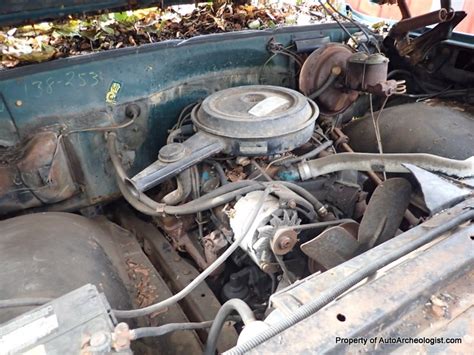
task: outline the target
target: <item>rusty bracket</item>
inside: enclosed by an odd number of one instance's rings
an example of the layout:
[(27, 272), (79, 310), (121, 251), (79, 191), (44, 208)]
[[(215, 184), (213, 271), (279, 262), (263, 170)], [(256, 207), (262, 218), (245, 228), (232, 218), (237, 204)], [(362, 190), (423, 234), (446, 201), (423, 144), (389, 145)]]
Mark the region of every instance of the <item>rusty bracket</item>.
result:
[[(398, 5), (403, 18), (391, 28), (388, 37), (393, 40), (393, 44), (399, 55), (409, 57), (411, 63), (414, 65), (421, 61), (432, 46), (450, 37), (454, 28), (467, 14), (463, 11), (453, 11), (450, 0), (440, 0), (440, 9), (419, 16), (411, 17), (408, 7), (405, 0), (398, 0)], [(434, 28), (412, 40), (408, 35), (410, 31), (426, 27), (434, 24), (438, 24)]]
[[(163, 278), (167, 281), (171, 291), (175, 293), (181, 290), (200, 274), (191, 264), (181, 257), (171, 244), (159, 230), (154, 225), (145, 222), (139, 219), (128, 209), (124, 207), (117, 210), (117, 217), (124, 228), (134, 231), (137, 237), (144, 242), (144, 249), (153, 264), (159, 271)], [(220, 308), (221, 304), (210, 289), (205, 283), (201, 283), (186, 297), (179, 303), (186, 314), (190, 321), (198, 322), (207, 321), (214, 318)], [(227, 322), (223, 328), (217, 344), (217, 351), (222, 352), (234, 346), (237, 341), (237, 333), (232, 325)], [(207, 332), (203, 330), (197, 332), (203, 344), (207, 336)]]

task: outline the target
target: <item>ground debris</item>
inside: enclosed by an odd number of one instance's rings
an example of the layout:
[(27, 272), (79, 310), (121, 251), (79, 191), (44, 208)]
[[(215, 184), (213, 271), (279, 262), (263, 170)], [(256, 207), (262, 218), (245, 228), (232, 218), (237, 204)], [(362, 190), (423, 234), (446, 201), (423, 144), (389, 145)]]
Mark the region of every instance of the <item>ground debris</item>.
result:
[(14, 28), (0, 28), (0, 70), (28, 64), (101, 51), (140, 45), (174, 39), (187, 39), (198, 35), (246, 30), (257, 30), (294, 25), (305, 25), (314, 23), (331, 22), (332, 20), (319, 5), (296, 2), (300, 5), (279, 2), (263, 6), (223, 4), (218, 6), (211, 4), (202, 4), (198, 6), (188, 5), (186, 11), (183, 6), (176, 6), (165, 9), (152, 8), (75, 18), (65, 19)]
[(134, 284), (136, 292), (135, 297), (135, 301), (138, 307), (145, 307), (152, 304), (156, 302), (157, 296), (157, 291), (155, 287), (150, 282), (150, 273), (149, 269), (145, 266), (137, 263), (130, 259), (126, 259), (126, 263), (128, 271), (128, 275), (130, 279)]

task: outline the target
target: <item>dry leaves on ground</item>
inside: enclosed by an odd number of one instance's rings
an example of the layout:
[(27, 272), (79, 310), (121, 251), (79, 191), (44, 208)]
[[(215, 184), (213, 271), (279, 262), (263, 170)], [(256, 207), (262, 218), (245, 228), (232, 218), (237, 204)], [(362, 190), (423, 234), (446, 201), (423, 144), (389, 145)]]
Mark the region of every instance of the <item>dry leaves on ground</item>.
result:
[(235, 5), (225, 4), (216, 9), (210, 4), (198, 6), (189, 14), (182, 14), (176, 7), (163, 10), (156, 8), (142, 9), (134, 11), (120, 12), (47, 22), (15, 28), (0, 28), (0, 69), (88, 53), (173, 39), (186, 39), (197, 35), (245, 30), (258, 30), (298, 24), (299, 25), (332, 21), (317, 5), (307, 6), (285, 5), (259, 7), (248, 5)]

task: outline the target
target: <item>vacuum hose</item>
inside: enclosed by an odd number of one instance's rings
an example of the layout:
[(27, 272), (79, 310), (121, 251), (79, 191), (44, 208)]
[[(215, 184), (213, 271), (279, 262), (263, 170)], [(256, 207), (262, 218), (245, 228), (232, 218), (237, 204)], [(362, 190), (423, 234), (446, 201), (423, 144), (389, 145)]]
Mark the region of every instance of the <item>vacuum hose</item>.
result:
[(247, 325), (252, 322), (256, 320), (254, 315), (252, 311), (248, 305), (243, 301), (239, 299), (231, 299), (224, 303), (221, 307), (218, 312), (213, 322), (209, 332), (204, 352), (204, 355), (214, 355), (216, 350), (217, 341), (222, 328), (226, 320), (233, 312), (237, 312), (240, 316), (245, 325)]

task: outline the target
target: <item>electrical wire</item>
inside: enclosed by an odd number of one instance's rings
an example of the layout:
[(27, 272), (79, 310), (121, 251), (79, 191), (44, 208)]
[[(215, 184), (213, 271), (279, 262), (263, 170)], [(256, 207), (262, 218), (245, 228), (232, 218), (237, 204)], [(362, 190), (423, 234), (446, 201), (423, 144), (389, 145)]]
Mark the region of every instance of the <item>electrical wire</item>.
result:
[[(444, 90), (448, 89), (452, 86), (450, 85), (446, 88), (441, 88), (438, 86), (435, 92), (427, 87), (430, 83), (423, 83), (414, 73), (407, 70), (401, 69), (396, 69), (391, 71), (387, 74), (387, 79), (390, 79), (397, 75), (408, 76), (412, 78), (414, 80), (415, 84), (419, 86), (427, 95), (439, 92), (443, 92)], [(433, 84), (430, 85), (434, 86)]]
[(49, 302), (53, 300), (50, 298), (19, 298), (17, 299), (8, 299), (0, 300), (0, 309), (19, 307), (26, 307), (39, 306)]
[(316, 156), (323, 151), (333, 146), (333, 141), (331, 140), (325, 141), (327, 142), (322, 143), (314, 149), (302, 155), (284, 160), (274, 164), (277, 165), (281, 165), (292, 164), (297, 163), (303, 160), (312, 158)]
[(367, 39), (367, 43), (371, 43), (371, 42), (376, 45), (375, 46), (379, 54), (381, 52), (377, 42), (372, 42), (369, 34), (362, 24), (361, 24), (348, 16), (344, 15), (333, 6), (329, 0), (325, 3), (335, 12), (340, 16), (347, 20), (360, 29), (363, 34), (365, 35)]
[[(381, 114), (388, 100), (388, 96), (386, 96), (378, 113), (376, 118), (374, 115), (373, 107), (372, 94), (369, 94), (369, 99), (371, 116), (373, 124), (377, 142), (379, 154), (383, 154), (383, 150), (382, 141), (380, 130), (379, 121)], [(386, 180), (386, 173), (384, 170), (383, 173), (384, 180)]]
[(131, 116), (130, 120), (124, 123), (116, 125), (112, 125), (99, 127), (92, 127), (79, 129), (67, 130), (63, 130), (57, 137), (55, 150), (52, 157), (49, 171), (47, 181), (49, 182), (53, 181), (51, 174), (52, 174), (53, 170), (52, 166), (54, 161), (59, 151), (62, 138), (71, 134), (87, 132), (109, 132), (114, 131), (128, 127), (135, 123), (136, 118), (139, 116), (139, 109), (138, 107), (135, 109), (131, 108)]
[[(283, 48), (279, 51), (272, 51), (271, 47), (269, 50), (272, 54), (264, 63), (260, 69), (258, 74), (259, 78), (259, 83), (263, 84), (262, 78), (264, 70), (268, 64), (269, 63), (279, 54), (285, 54), (295, 60), (296, 64), (297, 63), (301, 68), (303, 64), (304, 63), (302, 59), (300, 58), (294, 53), (289, 50), (290, 47), (291, 49), (294, 45), (293, 44), (286, 47), (281, 47)], [(298, 70), (296, 74), (297, 76), (298, 74)], [(283, 51), (284, 53), (281, 52)]]
[[(290, 156), (284, 156), (279, 158), (275, 160), (274, 160), (267, 165), (264, 170), (265, 172), (269, 170), (270, 167), (280, 161), (282, 161), (288, 158)], [(251, 179), (253, 182), (262, 176), (262, 173), (259, 174)]]
[(203, 322), (175, 323), (171, 323), (156, 327), (146, 327), (138, 328), (130, 330), (131, 340), (135, 340), (140, 339), (146, 337), (155, 337), (165, 335), (172, 332), (179, 331), (189, 330), (204, 329), (211, 327), (214, 321), (205, 321)]
[(197, 103), (198, 102), (192, 102), (184, 107), (181, 111), (178, 117), (178, 119), (176, 123), (172, 128), (171, 131), (176, 130), (174, 129), (180, 128), (186, 119), (190, 114), (189, 110), (193, 108)]
[(265, 189), (250, 215), (240, 237), (234, 240), (234, 241), (217, 259), (195, 278), (189, 284), (176, 294), (167, 299), (152, 305), (140, 309), (128, 310), (113, 310), (113, 314), (118, 318), (134, 318), (151, 314), (166, 308), (176, 303), (184, 298), (191, 292), (212, 273), (237, 249), (244, 238), (247, 237), (248, 233), (253, 232), (255, 221), (263, 206), (266, 198), (274, 189), (270, 186)]
[(251, 159), (251, 164), (261, 173), (257, 176), (259, 177), (262, 176), (268, 181), (273, 181), (273, 179), (267, 174), (266, 170), (265, 170), (259, 165), (255, 159)]
[(134, 116), (128, 121), (122, 124), (106, 126), (102, 126), (78, 129), (70, 130), (63, 131), (60, 136), (65, 136), (76, 133), (91, 132), (106, 132), (113, 131), (121, 129), (128, 127), (134, 123), (138, 115), (134, 113)]
[(368, 48), (365, 44), (366, 43), (359, 43), (359, 42), (347, 29), (337, 18), (333, 13), (329, 12), (327, 8), (324, 5), (321, 0), (317, 0), (326, 13), (332, 17), (333, 19), (339, 26), (353, 41), (357, 46), (361, 46), (367, 53), (371, 53), (370, 52)]
[(292, 45), (287, 47), (279, 46), (275, 46), (271, 48), (270, 47), (270, 52), (274, 54), (279, 54), (287, 56), (294, 60), (300, 67), (302, 66), (304, 62), (303, 61), (300, 57), (288, 49), (292, 47)]

